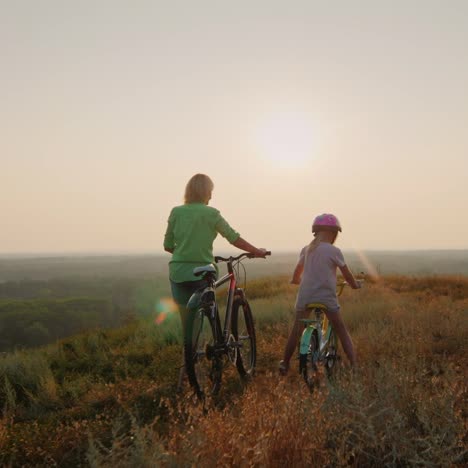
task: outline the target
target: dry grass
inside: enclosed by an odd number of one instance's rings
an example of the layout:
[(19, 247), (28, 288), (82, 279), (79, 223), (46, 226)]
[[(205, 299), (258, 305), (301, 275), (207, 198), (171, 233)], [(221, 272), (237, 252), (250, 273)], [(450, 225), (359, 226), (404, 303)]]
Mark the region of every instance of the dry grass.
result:
[[(84, 389), (79, 402), (55, 416), (61, 423), (54, 428), (44, 420), (20, 424), (14, 422), (15, 411), (4, 417), (0, 426), (0, 446), (5, 454), (1, 461), (40, 465), (85, 462), (92, 466), (208, 466), (396, 466), (464, 466), (468, 463), (466, 387), (468, 328), (468, 306), (464, 280), (457, 278), (428, 278), (411, 284), (400, 294), (406, 278), (396, 277), (369, 286), (363, 291), (346, 291), (342, 299), (343, 312), (359, 354), (360, 366), (353, 372), (343, 366), (332, 383), (322, 377), (320, 387), (311, 395), (296, 372), (284, 379), (277, 376), (276, 369), (287, 335), (295, 291), (278, 283), (279, 295), (263, 292), (269, 288), (258, 281), (257, 299), (251, 302), (257, 321), (259, 359), (257, 377), (246, 386), (241, 386), (234, 372), (227, 373), (220, 396), (203, 406), (193, 403), (190, 392), (179, 398), (174, 397), (175, 368), (166, 369), (167, 363), (178, 364), (179, 350), (176, 345), (160, 349), (150, 367), (155, 369), (156, 377), (127, 375), (113, 383), (101, 383)], [(107, 353), (115, 356), (130, 353), (132, 348), (118, 350), (111, 346)], [(64, 454), (65, 447), (77, 455), (67, 459)], [(31, 455), (21, 459), (20, 450)], [(142, 349), (151, 348), (146, 341)]]
[(465, 276), (448, 276), (440, 277), (436, 276), (428, 277), (415, 277), (389, 276), (384, 279), (385, 284), (394, 291), (402, 293), (411, 293), (424, 298), (430, 297), (445, 296), (455, 300), (468, 299), (468, 278)]

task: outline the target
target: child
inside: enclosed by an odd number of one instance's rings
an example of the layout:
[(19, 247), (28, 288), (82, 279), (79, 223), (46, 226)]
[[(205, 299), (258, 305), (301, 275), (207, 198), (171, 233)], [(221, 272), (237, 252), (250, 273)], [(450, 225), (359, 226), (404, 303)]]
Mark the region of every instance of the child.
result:
[(290, 360), (297, 346), (298, 340), (304, 324), (299, 320), (309, 317), (305, 306), (312, 302), (325, 304), (328, 309), (326, 313), (328, 319), (338, 336), (351, 365), (356, 364), (356, 357), (351, 338), (342, 319), (336, 292), (336, 267), (340, 269), (344, 278), (353, 289), (358, 289), (362, 286), (354, 277), (345, 262), (342, 252), (333, 245), (336, 240), (338, 233), (342, 231), (341, 226), (336, 216), (329, 214), (323, 214), (316, 217), (312, 226), (314, 238), (310, 244), (302, 249), (299, 260), (295, 268), (291, 284), (300, 284), (295, 306), (296, 312), (296, 319), (288, 339), (284, 353), (284, 357), (279, 366), (279, 370), (282, 375), (286, 375), (289, 369)]

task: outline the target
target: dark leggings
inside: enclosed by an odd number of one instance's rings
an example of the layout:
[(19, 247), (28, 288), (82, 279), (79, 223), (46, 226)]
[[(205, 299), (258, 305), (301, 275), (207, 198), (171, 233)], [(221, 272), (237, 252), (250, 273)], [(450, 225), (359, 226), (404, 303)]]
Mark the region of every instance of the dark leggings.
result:
[(170, 280), (172, 295), (174, 300), (178, 306), (181, 318), (183, 330), (184, 332), (188, 313), (186, 306), (188, 301), (193, 293), (207, 283), (203, 280), (180, 282), (178, 283)]

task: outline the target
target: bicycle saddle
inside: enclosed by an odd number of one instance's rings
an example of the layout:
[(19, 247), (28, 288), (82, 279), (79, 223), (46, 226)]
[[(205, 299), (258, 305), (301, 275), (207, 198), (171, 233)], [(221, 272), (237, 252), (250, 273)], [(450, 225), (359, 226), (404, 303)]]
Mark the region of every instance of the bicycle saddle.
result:
[(327, 311), (328, 310), (327, 306), (321, 303), (310, 303), (306, 305), (306, 309), (309, 310), (318, 309), (323, 311)]
[(208, 264), (208, 265), (197, 267), (193, 269), (193, 274), (196, 276), (201, 276), (207, 273), (211, 273), (216, 274), (217, 272), (216, 268), (211, 264)]

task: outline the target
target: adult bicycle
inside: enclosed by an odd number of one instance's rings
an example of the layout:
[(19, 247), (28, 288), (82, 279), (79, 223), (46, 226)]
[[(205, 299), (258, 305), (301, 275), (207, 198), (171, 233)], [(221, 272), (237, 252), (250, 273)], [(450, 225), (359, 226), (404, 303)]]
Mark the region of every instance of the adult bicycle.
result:
[[(221, 384), (223, 368), (226, 362), (231, 363), (236, 367), (239, 374), (244, 378), (253, 374), (256, 362), (256, 342), (254, 322), (251, 310), (243, 289), (238, 286), (238, 272), (244, 258), (254, 258), (255, 254), (243, 253), (235, 257), (224, 258), (219, 256), (215, 257), (215, 263), (226, 262), (228, 273), (217, 280), (217, 269), (211, 264), (195, 268), (194, 275), (204, 280), (206, 284), (195, 292), (187, 302), (188, 316), (184, 339), (184, 355), (186, 371), (188, 379), (198, 398), (204, 399), (206, 395), (213, 395), (219, 392)], [(216, 296), (216, 289), (225, 283), (229, 283), (224, 321), (222, 326)], [(265, 255), (271, 255), (270, 251)]]
[[(306, 310), (314, 314), (314, 318), (302, 319), (299, 320), (304, 323), (304, 330), (302, 334), (299, 346), (299, 371), (307, 385), (312, 390), (315, 386), (318, 380), (319, 365), (323, 366), (328, 377), (331, 377), (336, 364), (339, 359), (338, 350), (338, 341), (336, 333), (326, 317), (327, 305), (320, 303), (311, 303), (306, 305)], [(341, 295), (347, 283), (343, 281), (337, 285), (337, 296)]]

